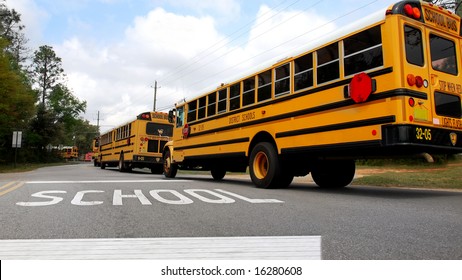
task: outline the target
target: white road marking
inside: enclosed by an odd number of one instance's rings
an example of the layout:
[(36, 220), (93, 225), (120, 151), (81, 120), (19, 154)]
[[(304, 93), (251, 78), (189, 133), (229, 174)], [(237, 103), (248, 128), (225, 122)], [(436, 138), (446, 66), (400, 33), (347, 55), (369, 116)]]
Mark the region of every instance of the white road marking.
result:
[(156, 180), (95, 180), (73, 181), (28, 181), (24, 183), (31, 184), (68, 184), (75, 183), (84, 184), (93, 183), (91, 184), (98, 183), (171, 183), (188, 182), (192, 182), (192, 180), (165, 180), (160, 179)]
[(231, 260), (321, 260), (321, 236), (259, 236), (254, 237), (207, 237), (185, 238), (165, 238), (103, 239), (50, 239), (0, 240), (0, 259), (6, 260), (108, 260), (121, 259), (125, 260), (136, 259), (153, 259), (170, 260), (174, 259), (187, 260), (218, 260), (222, 259)]

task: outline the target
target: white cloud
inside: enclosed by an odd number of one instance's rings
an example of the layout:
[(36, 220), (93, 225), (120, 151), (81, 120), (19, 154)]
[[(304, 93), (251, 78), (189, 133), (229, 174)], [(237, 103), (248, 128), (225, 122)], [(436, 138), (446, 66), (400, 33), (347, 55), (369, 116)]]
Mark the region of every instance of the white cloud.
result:
[[(107, 46), (100, 46), (88, 42), (84, 42), (75, 37), (68, 40), (56, 48), (57, 55), (62, 58), (65, 71), (68, 75), (69, 85), (81, 99), (87, 100), (88, 108), (86, 118), (90, 119), (89, 115), (93, 115), (99, 110), (103, 113), (105, 122), (114, 125), (133, 117), (142, 111), (152, 110), (153, 91), (151, 87), (156, 79), (161, 79), (168, 73), (180, 65), (185, 65), (201, 51), (216, 42), (225, 39), (217, 32), (212, 17), (198, 17), (176, 15), (159, 8), (150, 12), (144, 17), (137, 17), (131, 26), (126, 29), (124, 40), (120, 43)], [(160, 85), (158, 101), (158, 108), (172, 105), (186, 95), (190, 94), (194, 89), (186, 89), (181, 86), (190, 84), (201, 75), (205, 75), (210, 67), (191, 76), (189, 72), (182, 73), (178, 76), (171, 76), (168, 84)], [(213, 68), (218, 69), (221, 65)]]
[(31, 42), (31, 45), (42, 41), (41, 35), (44, 29), (44, 25), (48, 22), (50, 15), (46, 11), (42, 9), (36, 4), (34, 0), (8, 0), (6, 3), (8, 7), (17, 11), (21, 14), (21, 23), (26, 26), (25, 30), (27, 37)]
[(259, 11), (257, 16), (257, 20), (250, 33), (249, 42), (246, 48), (246, 52), (254, 56), (259, 56), (261, 61), (270, 60), (277, 60), (285, 57), (295, 50), (312, 41), (316, 40), (323, 35), (332, 31), (335, 29), (335, 24), (329, 24), (327, 20), (314, 12), (291, 11), (280, 13), (273, 11), (268, 6), (262, 6)]
[[(249, 69), (268, 61), (272, 63), (292, 50), (321, 35), (320, 31), (308, 32), (314, 27), (324, 26), (323, 32), (334, 29), (333, 25), (326, 25), (326, 20), (313, 13), (296, 11), (276, 12), (265, 6), (261, 6), (255, 21), (246, 38), (228, 38), (218, 30), (220, 20), (218, 14), (232, 14), (239, 13), (240, 6), (234, 0), (195, 2), (195, 8), (204, 12), (203, 16), (191, 16), (172, 13), (160, 8), (152, 10), (144, 16), (139, 16), (133, 19), (118, 43), (103, 43), (95, 37), (92, 41), (73, 35), (54, 47), (57, 55), (62, 58), (64, 70), (68, 78), (68, 85), (79, 99), (87, 101), (87, 111), (84, 117), (96, 124), (96, 112), (100, 111), (102, 130), (125, 122), (142, 112), (152, 110), (154, 80), (159, 81), (157, 108), (165, 108), (184, 98), (191, 98), (205, 92), (204, 88), (216, 88), (221, 82), (231, 82), (234, 78), (243, 76)], [(32, 7), (33, 0), (15, 0)], [(180, 0), (177, 4), (192, 5), (190, 1)], [(36, 22), (27, 25), (37, 26), (41, 19), (35, 18)], [(209, 11), (216, 16), (207, 15)], [(22, 11), (32, 11), (25, 8)], [(82, 24), (76, 20), (75, 24)]]

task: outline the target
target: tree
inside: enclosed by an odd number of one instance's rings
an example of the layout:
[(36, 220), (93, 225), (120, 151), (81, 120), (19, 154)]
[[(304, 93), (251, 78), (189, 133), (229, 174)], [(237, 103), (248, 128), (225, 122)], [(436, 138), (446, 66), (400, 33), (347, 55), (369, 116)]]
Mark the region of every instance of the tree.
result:
[(23, 32), (25, 26), (21, 22), (21, 16), (18, 12), (13, 9), (9, 10), (4, 3), (0, 3), (0, 36), (9, 42), (8, 46), (6, 47), (6, 51), (12, 56), (13, 60), (11, 61), (19, 70), (19, 65), (27, 60), (29, 51), (27, 47), (28, 40), (25, 36)]
[(73, 140), (72, 137), (74, 137), (78, 129), (76, 127), (82, 121), (79, 117), (80, 114), (85, 112), (86, 106), (86, 101), (81, 102), (74, 96), (69, 88), (62, 84), (57, 84), (52, 90), (48, 98), (49, 109), (55, 117), (57, 122), (61, 123), (63, 126), (63, 138), (59, 139), (61, 143), (68, 145), (72, 144)]
[(41, 102), (45, 107), (47, 106), (46, 101), (48, 93), (63, 79), (64, 75), (64, 70), (62, 69), (62, 65), (61, 58), (57, 57), (56, 54), (51, 46), (44, 45), (39, 47), (39, 50), (34, 52), (34, 57), (32, 67), (32, 78), (38, 87), (39, 92), (39, 96), (41, 96)]
[(86, 109), (86, 101), (81, 102), (74, 96), (69, 88), (62, 84), (57, 84), (52, 90), (49, 96), (48, 101), (50, 109), (52, 110), (57, 118), (59, 122), (65, 122), (72, 119), (77, 119), (81, 113), (84, 113)]
[(453, 12), (454, 12), (461, 17), (462, 17), (462, 4), (461, 6), (462, 0), (424, 0), (424, 1), (440, 6)]
[(6, 51), (7, 41), (0, 37), (0, 122), (0, 161), (6, 161), (7, 157), (6, 151), (11, 150), (11, 143), (12, 131), (17, 130), (23, 130), (27, 128), (30, 119), (34, 113), (34, 105), (35, 101), (33, 92), (29, 85), (25, 83), (21, 72), (11, 67), (9, 56)]

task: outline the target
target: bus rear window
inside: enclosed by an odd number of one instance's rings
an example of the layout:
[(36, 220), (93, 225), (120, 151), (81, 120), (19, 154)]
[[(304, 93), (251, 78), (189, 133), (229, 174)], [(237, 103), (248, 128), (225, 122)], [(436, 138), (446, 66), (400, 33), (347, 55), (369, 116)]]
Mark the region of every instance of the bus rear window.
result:
[(149, 122), (146, 126), (146, 133), (149, 135), (167, 136), (171, 137), (173, 134), (173, 126), (169, 124), (161, 124)]
[(405, 26), (404, 29), (405, 36), (405, 40), (406, 58), (408, 63), (413, 64), (419, 66), (424, 66), (424, 60), (422, 40), (422, 34), (420, 30), (409, 26)]
[(437, 92), (435, 92), (435, 103), (436, 111), (437, 115), (442, 116), (457, 118), (461, 118), (462, 116), (462, 109), (460, 96), (453, 95)]
[(457, 75), (457, 70), (455, 44), (454, 42), (436, 35), (430, 33), (430, 46), (431, 52), (432, 68), (435, 70), (455, 75)]

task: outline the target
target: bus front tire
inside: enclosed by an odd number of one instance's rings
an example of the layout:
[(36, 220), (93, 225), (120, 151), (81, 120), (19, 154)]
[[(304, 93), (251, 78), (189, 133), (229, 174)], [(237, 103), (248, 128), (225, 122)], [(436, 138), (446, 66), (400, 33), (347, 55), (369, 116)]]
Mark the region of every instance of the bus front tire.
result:
[(170, 155), (170, 151), (168, 149), (164, 154), (164, 165), (163, 172), (165, 177), (170, 178), (175, 178), (175, 177), (177, 173), (178, 167), (176, 164), (172, 164), (172, 160)]
[(256, 186), (260, 188), (286, 188), (292, 181), (294, 175), (284, 173), (279, 157), (275, 148), (271, 143), (265, 142), (257, 144), (253, 149), (250, 156), (249, 168), (251, 179)]
[(319, 186), (323, 188), (337, 189), (345, 187), (349, 185), (352, 181), (354, 177), (355, 173), (355, 160), (327, 160), (318, 162), (311, 172), (312, 177), (315, 183)]

